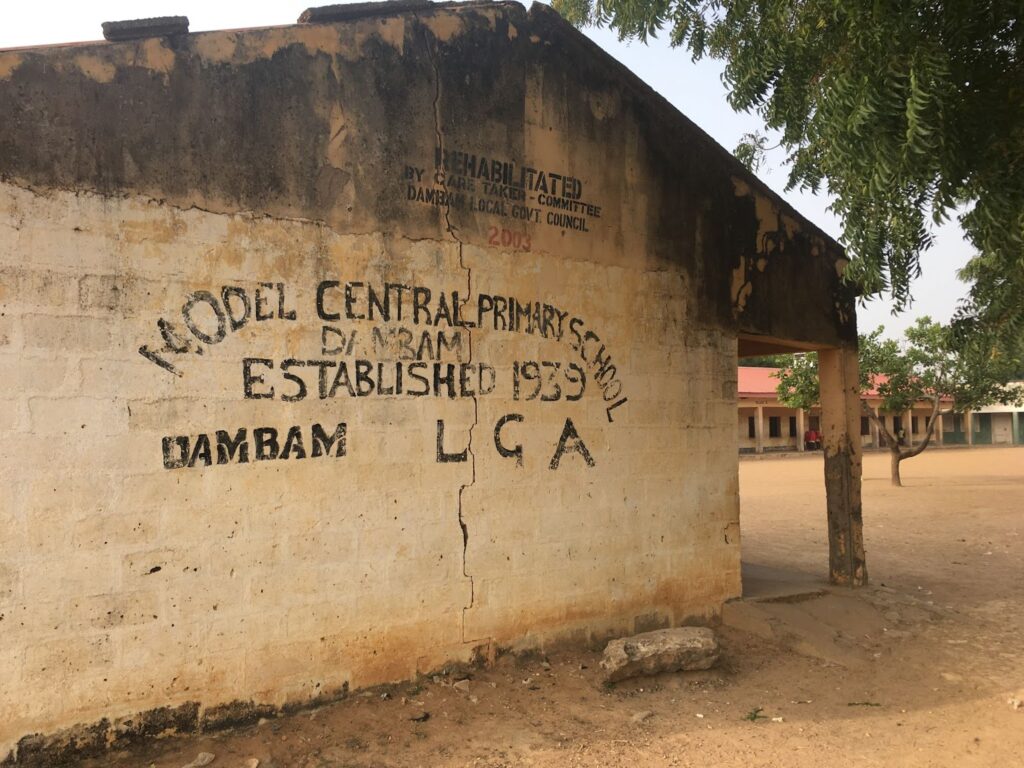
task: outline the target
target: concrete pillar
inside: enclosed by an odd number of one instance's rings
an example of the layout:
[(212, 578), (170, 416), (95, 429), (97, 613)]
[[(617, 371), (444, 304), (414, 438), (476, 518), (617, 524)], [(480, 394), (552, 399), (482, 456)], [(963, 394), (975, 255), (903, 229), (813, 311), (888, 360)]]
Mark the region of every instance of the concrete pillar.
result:
[(944, 424), (942, 415), (940, 414), (935, 416), (936, 421), (934, 435), (937, 440), (937, 445), (944, 445)]
[(763, 408), (761, 405), (757, 405), (755, 409), (755, 453), (759, 454), (763, 453)]
[(829, 349), (819, 352), (819, 368), (826, 495), (829, 539), (830, 581), (837, 585), (860, 586), (868, 584), (864, 545), (861, 500), (862, 455), (859, 436), (860, 416), (860, 400), (857, 349)]
[(798, 409), (796, 417), (797, 421), (797, 439), (798, 451), (803, 452), (805, 451), (805, 446), (804, 435), (806, 430), (805, 421), (805, 411), (802, 409)]
[(964, 421), (966, 436), (966, 442), (969, 447), (973, 446), (973, 413), (969, 410), (964, 413)]

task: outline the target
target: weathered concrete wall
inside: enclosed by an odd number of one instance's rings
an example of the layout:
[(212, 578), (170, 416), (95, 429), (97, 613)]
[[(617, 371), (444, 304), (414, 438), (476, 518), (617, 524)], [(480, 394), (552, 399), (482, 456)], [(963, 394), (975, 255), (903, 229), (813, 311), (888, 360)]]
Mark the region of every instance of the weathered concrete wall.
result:
[[(835, 276), (838, 252), (748, 178), (719, 148), (549, 13), (496, 4), (361, 18), (347, 22), (0, 54), (0, 374), (0, 459), (5, 485), (0, 511), (0, 756), (25, 735), (91, 723), (73, 749), (172, 728), (212, 727), (246, 715), (238, 701), (279, 707), (424, 672), (448, 660), (564, 639), (589, 640), (710, 615), (739, 590), (735, 399), (738, 331), (841, 344), (854, 328)], [(784, 304), (815, 307), (811, 321), (780, 309), (778, 287), (798, 270), (812, 300), (786, 294)], [(29, 738), (10, 759), (25, 762), (51, 742)]]

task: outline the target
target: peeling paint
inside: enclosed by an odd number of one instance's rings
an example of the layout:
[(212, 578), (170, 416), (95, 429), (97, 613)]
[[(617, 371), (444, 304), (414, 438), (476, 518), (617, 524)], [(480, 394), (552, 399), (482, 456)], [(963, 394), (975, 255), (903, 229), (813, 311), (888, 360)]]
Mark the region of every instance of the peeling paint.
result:
[(168, 46), (163, 38), (151, 38), (142, 42), (139, 47), (139, 57), (135, 63), (140, 64), (146, 68), (162, 74), (166, 77), (170, 74), (175, 65), (175, 52)]
[(18, 68), (23, 63), (24, 57), (19, 54), (13, 53), (0, 53), (0, 80), (4, 80), (9, 79)]
[(588, 90), (586, 94), (587, 101), (594, 117), (600, 120), (606, 120), (611, 119), (617, 116), (619, 112), (621, 104), (621, 94), (617, 91), (603, 92), (599, 92)]
[[(462, 16), (450, 15), (432, 15), (421, 19), (426, 25), (434, 36), (440, 42), (447, 43), (465, 31), (465, 24)], [(494, 23), (493, 16), (487, 15), (492, 27)]]
[(279, 51), (292, 45), (301, 45), (312, 54), (323, 52), (333, 56), (358, 54), (359, 46), (352, 42), (359, 37), (364, 41), (376, 33), (377, 25), (369, 26), (369, 22), (361, 22), (357, 25), (340, 26), (329, 24), (303, 25), (292, 27), (277, 27), (240, 32), (203, 32), (190, 36), (189, 43), (193, 50), (205, 61), (210, 63), (242, 65), (270, 59)]
[(753, 285), (749, 282), (744, 282), (740, 287), (735, 295), (734, 304), (735, 307), (740, 313), (745, 309), (747, 302), (753, 291)]
[(238, 38), (236, 34), (228, 32), (209, 32), (190, 35), (190, 44), (198, 56), (205, 62), (215, 64), (222, 64), (234, 61), (238, 50)]
[(365, 46), (372, 41), (379, 41), (395, 49), (400, 56), (404, 54), (406, 31), (406, 19), (401, 17), (336, 24), (319, 24), (252, 30), (244, 33), (230, 32), (203, 32), (191, 36), (190, 44), (197, 55), (208, 63), (242, 65), (271, 58), (279, 51), (292, 45), (299, 44), (312, 54), (323, 53), (349, 61), (356, 61), (365, 55)]
[(405, 17), (396, 17), (398, 18), (388, 19), (381, 23), (377, 33), (380, 39), (395, 49), (400, 55), (404, 54), (404, 50), (406, 31)]
[(751, 196), (751, 188), (748, 182), (740, 178), (733, 176), (731, 180), (733, 187), (735, 196), (740, 197)]
[(113, 64), (97, 56), (85, 55), (75, 57), (74, 62), (80, 71), (88, 77), (100, 83), (107, 83), (112, 81), (116, 75), (117, 69)]
[(753, 196), (755, 203), (755, 210), (759, 225), (757, 236), (757, 241), (761, 250), (758, 252), (766, 254), (776, 249), (780, 249), (785, 246), (777, 235), (779, 231), (779, 210), (777, 205), (765, 195), (755, 192)]
[(745, 308), (748, 299), (752, 292), (752, 285), (749, 280), (750, 259), (741, 256), (739, 264), (731, 273), (731, 285), (730, 294), (732, 301), (732, 307), (735, 314), (742, 313)]
[(788, 239), (792, 240), (803, 230), (798, 221), (788, 214), (781, 214), (782, 227), (784, 230)]

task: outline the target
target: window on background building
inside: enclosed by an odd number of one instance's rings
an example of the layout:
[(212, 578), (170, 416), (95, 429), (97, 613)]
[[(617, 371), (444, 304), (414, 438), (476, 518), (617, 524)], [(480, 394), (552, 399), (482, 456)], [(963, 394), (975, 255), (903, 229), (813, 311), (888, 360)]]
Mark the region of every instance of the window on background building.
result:
[(755, 438), (756, 436), (755, 417), (751, 415), (748, 419), (748, 438)]
[(781, 419), (777, 416), (769, 416), (769, 437), (776, 438), (781, 436)]
[(789, 416), (789, 437), (797, 437), (797, 420), (796, 416)]
[(893, 422), (893, 434), (896, 435), (903, 429), (902, 418), (898, 416), (894, 416), (892, 420)]
[(860, 434), (863, 436), (869, 436), (871, 432), (870, 427), (870, 418), (862, 415), (861, 420), (860, 429)]

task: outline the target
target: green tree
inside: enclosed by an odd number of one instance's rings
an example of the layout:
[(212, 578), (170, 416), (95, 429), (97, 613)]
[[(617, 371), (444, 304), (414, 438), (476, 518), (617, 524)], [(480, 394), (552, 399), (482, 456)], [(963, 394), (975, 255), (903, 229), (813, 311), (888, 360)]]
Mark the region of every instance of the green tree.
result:
[(747, 367), (772, 368), (776, 368), (783, 367), (789, 364), (792, 358), (791, 354), (782, 354), (778, 355), (768, 355), (745, 357), (740, 360), (740, 365)]
[[(880, 411), (900, 414), (923, 402), (931, 406), (923, 439), (916, 445), (906, 445), (862, 398), (863, 411), (875, 424), (885, 439), (890, 451), (892, 485), (901, 486), (900, 463), (925, 451), (933, 437), (937, 416), (964, 412), (996, 403), (1015, 403), (1021, 401), (1021, 392), (1009, 384), (1022, 363), (1020, 357), (1005, 355), (991, 337), (976, 336), (969, 344), (953, 345), (951, 329), (924, 317), (907, 330), (903, 343), (881, 337), (882, 327), (859, 338), (860, 386), (863, 393), (875, 388), (880, 399)], [(819, 403), (819, 388), (816, 353), (793, 356), (789, 365), (779, 370), (777, 392), (781, 401), (790, 407), (808, 409)]]
[[(817, 190), (824, 185), (835, 200), (831, 208), (843, 219), (843, 241), (853, 258), (848, 274), (870, 294), (889, 289), (898, 310), (909, 303), (911, 281), (920, 274), (919, 257), (932, 244), (931, 225), (956, 214), (977, 253), (962, 274), (973, 286), (959, 313), (960, 340), (983, 327), (994, 328), (1004, 341), (1024, 336), (1024, 59), (1024, 2), (1018, 0), (607, 0), (554, 0), (554, 7), (576, 25), (610, 25), (621, 37), (645, 40), (667, 29), (672, 46), (685, 46), (695, 59), (708, 56), (725, 60), (724, 79), (733, 109), (758, 112), (768, 129), (778, 131), (790, 168), (789, 186)], [(750, 167), (757, 163), (765, 141), (748, 135), (736, 152)]]

